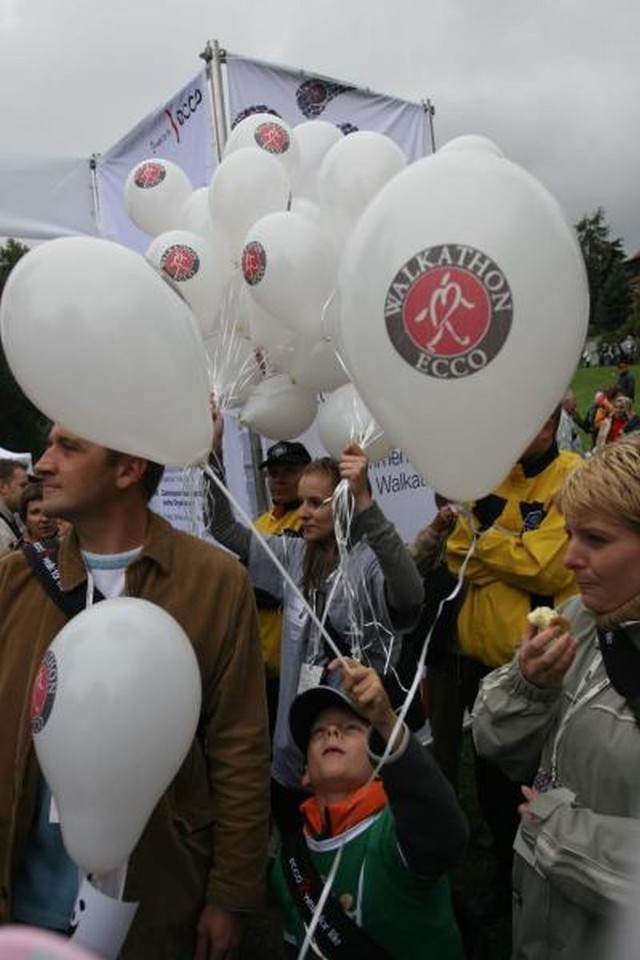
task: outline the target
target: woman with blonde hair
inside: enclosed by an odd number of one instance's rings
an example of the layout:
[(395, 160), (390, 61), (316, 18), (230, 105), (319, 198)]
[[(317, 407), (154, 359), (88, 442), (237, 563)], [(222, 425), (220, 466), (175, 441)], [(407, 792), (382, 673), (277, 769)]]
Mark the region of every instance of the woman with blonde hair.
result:
[(498, 764), (514, 781), (522, 784), (523, 799), (513, 875), (513, 960), (582, 960), (606, 956), (606, 937), (617, 907), (628, 904), (633, 890), (632, 877), (640, 852), (640, 517), (640, 439), (628, 438), (606, 446), (567, 477), (558, 497), (570, 539), (564, 563), (574, 572), (580, 595), (566, 602), (547, 628), (524, 624), (520, 647), (511, 663), (486, 676), (475, 705), (473, 731), (478, 751)]

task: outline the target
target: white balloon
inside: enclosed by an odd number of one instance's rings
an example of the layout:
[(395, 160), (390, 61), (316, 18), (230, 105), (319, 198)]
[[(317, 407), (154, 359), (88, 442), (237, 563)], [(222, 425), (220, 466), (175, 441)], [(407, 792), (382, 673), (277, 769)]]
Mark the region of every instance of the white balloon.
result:
[(225, 160), (232, 153), (245, 147), (256, 147), (273, 156), (282, 163), (290, 178), (294, 175), (298, 165), (298, 148), (292, 136), (292, 130), (288, 123), (279, 117), (268, 113), (257, 113), (248, 116), (235, 126), (230, 135), (225, 146), (224, 155)]
[(214, 231), (213, 224), (209, 208), (209, 191), (207, 187), (200, 187), (192, 192), (182, 206), (177, 221), (172, 225), (177, 229), (184, 229), (208, 238), (212, 237)]
[(451, 151), (418, 161), (383, 188), (359, 221), (342, 260), (340, 280), (341, 319), (339, 349), (356, 387), (376, 419), (427, 478), (434, 489), (453, 500), (472, 500), (489, 492), (504, 477), (561, 398), (578, 362), (587, 328), (588, 294), (584, 263), (575, 235), (554, 199), (529, 173), (507, 160), (483, 151)]
[(210, 450), (211, 430), (206, 363), (197, 321), (189, 308), (141, 255), (110, 241), (83, 237), (56, 238), (33, 249), (14, 268), (6, 285), (0, 306), (0, 329), (7, 360), (21, 388), (40, 410), (86, 439), (111, 448), (175, 466), (200, 461)]
[(193, 648), (178, 622), (161, 608), (145, 600), (125, 597), (105, 600), (81, 612), (64, 626), (47, 649), (34, 685), (31, 713), (34, 744), (39, 763), (56, 801), (64, 843), (69, 855), (86, 872), (106, 873), (125, 861), (135, 846), (156, 803), (177, 772), (195, 735), (200, 710), (201, 678)]
[(323, 309), (335, 284), (336, 262), (325, 235), (312, 221), (290, 212), (269, 214), (253, 225), (246, 238), (242, 256), (243, 274), (254, 298), (262, 307), (302, 334), (312, 338), (320, 335)]
[(318, 194), (321, 208), (326, 214), (337, 243), (340, 248), (369, 202), (387, 182), (404, 168), (407, 162), (405, 154), (395, 142), (385, 135), (371, 131), (357, 131), (341, 139), (332, 146), (323, 159), (318, 176)]
[(498, 157), (504, 157), (504, 153), (497, 144), (485, 136), (476, 134), (470, 134), (457, 137), (449, 141), (439, 148), (438, 153), (442, 154), (446, 152), (457, 151), (476, 151), (488, 153)]
[(125, 205), (129, 216), (139, 229), (153, 236), (175, 227), (178, 223), (185, 203), (193, 191), (192, 184), (184, 171), (176, 164), (169, 160), (150, 158), (138, 164), (129, 174), (125, 182), (124, 191)]
[(334, 124), (320, 120), (304, 121), (293, 128), (292, 135), (298, 149), (299, 162), (298, 167), (292, 182), (293, 195), (317, 201), (318, 196), (318, 177), (320, 166), (326, 154), (332, 146), (344, 137), (342, 131)]
[(203, 336), (208, 336), (217, 328), (224, 297), (232, 274), (231, 252), (218, 234), (207, 237), (184, 230), (173, 230), (161, 234), (152, 241), (145, 255), (154, 267), (173, 284), (190, 306), (197, 318)]
[(271, 372), (287, 373), (293, 361), (297, 347), (304, 340), (299, 333), (286, 325), (254, 303), (253, 309), (250, 314), (250, 331), (252, 341), (256, 346)]
[(246, 401), (253, 387), (264, 377), (253, 344), (242, 336), (226, 330), (221, 330), (205, 339), (205, 349), (209, 364), (211, 393), (215, 397), (217, 407), (221, 409), (233, 408), (242, 404)]
[(318, 204), (304, 197), (293, 197), (290, 206), (290, 211), (297, 215), (310, 220), (317, 226), (324, 230), (324, 220), (320, 208)]
[(277, 440), (293, 440), (305, 431), (311, 424), (315, 418), (317, 406), (315, 395), (311, 392), (292, 383), (287, 374), (277, 374), (264, 380), (253, 389), (241, 412), (240, 422), (252, 428), (264, 436)]
[(290, 201), (291, 189), (288, 174), (278, 159), (269, 153), (254, 146), (236, 150), (225, 157), (213, 175), (209, 189), (209, 207), (212, 221), (223, 230), (235, 255), (240, 256), (244, 239), (251, 225), (268, 213), (286, 210)]
[(387, 456), (393, 445), (375, 421), (370, 412), (358, 394), (353, 384), (348, 383), (327, 396), (318, 408), (317, 421), (318, 434), (322, 443), (332, 457), (337, 460), (348, 445), (355, 443), (365, 450), (371, 462), (375, 462)]
[(99, 960), (98, 954), (85, 948), (67, 937), (57, 933), (24, 925), (19, 926), (5, 925), (0, 928), (0, 959), (5, 960), (71, 960)]
[(349, 382), (349, 376), (336, 354), (332, 341), (326, 338), (314, 342), (304, 338), (296, 345), (288, 370), (291, 381), (316, 392), (330, 392)]

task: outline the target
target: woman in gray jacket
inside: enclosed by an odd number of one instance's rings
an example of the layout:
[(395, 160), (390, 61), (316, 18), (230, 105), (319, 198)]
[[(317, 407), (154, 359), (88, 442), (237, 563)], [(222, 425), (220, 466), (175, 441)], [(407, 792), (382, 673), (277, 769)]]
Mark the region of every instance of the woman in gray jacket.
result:
[(580, 595), (564, 605), (559, 622), (542, 629), (523, 624), (522, 643), (512, 662), (486, 677), (473, 710), (473, 733), (478, 752), (496, 762), (515, 781), (524, 785), (513, 877), (513, 958), (519, 960), (604, 960), (610, 953), (609, 937), (621, 910), (638, 894), (631, 881), (640, 853), (640, 484), (640, 441), (624, 440), (606, 447), (567, 477), (559, 497), (570, 539), (564, 564), (574, 572)]

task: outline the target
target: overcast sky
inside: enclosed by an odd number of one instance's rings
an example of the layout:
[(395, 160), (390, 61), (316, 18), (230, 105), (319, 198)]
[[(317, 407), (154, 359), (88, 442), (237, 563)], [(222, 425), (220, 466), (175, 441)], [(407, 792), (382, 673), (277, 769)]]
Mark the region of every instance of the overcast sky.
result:
[(106, 150), (140, 119), (170, 96), (202, 66), (198, 56), (208, 39), (216, 39), (231, 52), (316, 72), (411, 100), (432, 99), (436, 108), (435, 128), (438, 145), (459, 134), (482, 133), (497, 141), (507, 156), (526, 167), (554, 193), (572, 222), (603, 205), (615, 235), (622, 237), (628, 256), (640, 249), (639, 102), (640, 1), (631, 0), (318, 0), (314, 3), (293, 0), (0, 0), (1, 151), (6, 154), (79, 157)]

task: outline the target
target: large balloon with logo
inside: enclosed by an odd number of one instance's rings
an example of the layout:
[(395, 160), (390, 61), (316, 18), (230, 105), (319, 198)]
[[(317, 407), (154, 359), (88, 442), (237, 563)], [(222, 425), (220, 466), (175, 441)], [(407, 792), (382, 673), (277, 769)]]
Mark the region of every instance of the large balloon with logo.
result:
[(438, 492), (460, 502), (486, 494), (504, 477), (561, 398), (577, 364), (587, 327), (588, 295), (584, 263), (574, 234), (553, 197), (526, 170), (488, 150), (450, 150), (417, 162), (391, 180), (370, 203), (356, 227), (342, 259), (339, 284), (341, 311), (337, 333), (338, 349), (361, 396), (380, 425), (420, 468)]
[(87, 873), (105, 874), (124, 863), (133, 849), (157, 801), (178, 770), (192, 742), (199, 716), (201, 693), (200, 673), (192, 645), (176, 620), (158, 606), (142, 599), (122, 597), (103, 601), (81, 612), (63, 627), (46, 652), (34, 684), (31, 713), (35, 749), (42, 770), (57, 803), (64, 843), (70, 857)]
[(186, 304), (139, 254), (109, 241), (82, 236), (52, 240), (31, 250), (13, 270), (5, 287), (0, 308), (0, 330), (5, 353), (14, 376), (26, 394), (44, 414), (94, 443), (174, 466), (200, 461), (210, 450), (209, 384), (202, 340), (194, 315)]

